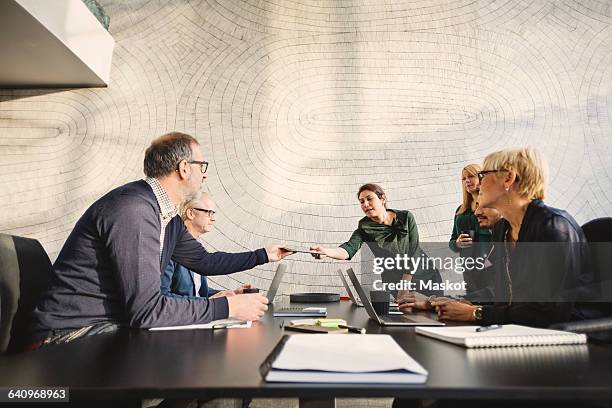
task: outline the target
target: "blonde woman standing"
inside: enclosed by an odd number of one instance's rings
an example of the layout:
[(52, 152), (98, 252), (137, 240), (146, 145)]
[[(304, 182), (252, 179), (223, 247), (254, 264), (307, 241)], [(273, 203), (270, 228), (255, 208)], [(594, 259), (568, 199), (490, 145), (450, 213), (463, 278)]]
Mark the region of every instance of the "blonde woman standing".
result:
[(469, 164), (462, 169), (461, 177), (463, 198), (462, 203), (457, 209), (455, 214), (452, 233), (449, 243), (449, 247), (454, 251), (471, 246), (473, 242), (491, 242), (491, 231), (487, 228), (481, 228), (475, 214), (476, 206), (480, 189), (480, 183), (478, 178), (478, 174), (482, 169), (480, 165), (476, 164)]

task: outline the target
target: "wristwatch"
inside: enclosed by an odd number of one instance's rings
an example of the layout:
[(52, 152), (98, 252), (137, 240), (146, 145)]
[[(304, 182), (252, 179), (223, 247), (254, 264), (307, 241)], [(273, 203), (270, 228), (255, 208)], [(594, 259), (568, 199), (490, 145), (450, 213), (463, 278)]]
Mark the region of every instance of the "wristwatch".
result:
[(482, 320), (482, 313), (483, 307), (481, 306), (477, 306), (473, 311), (472, 316), (474, 319), (474, 320), (478, 321)]

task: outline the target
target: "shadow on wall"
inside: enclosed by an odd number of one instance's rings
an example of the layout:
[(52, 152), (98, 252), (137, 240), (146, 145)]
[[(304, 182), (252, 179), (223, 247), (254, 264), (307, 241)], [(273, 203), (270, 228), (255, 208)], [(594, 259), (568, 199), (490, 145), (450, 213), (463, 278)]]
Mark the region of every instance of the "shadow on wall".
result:
[[(51, 89), (47, 88), (27, 89), (16, 89), (0, 88), (0, 103), (23, 99), (32, 97), (43, 96), (51, 94), (59, 93), (72, 90), (71, 88), (63, 88)], [(2, 111), (0, 109), (0, 116)]]

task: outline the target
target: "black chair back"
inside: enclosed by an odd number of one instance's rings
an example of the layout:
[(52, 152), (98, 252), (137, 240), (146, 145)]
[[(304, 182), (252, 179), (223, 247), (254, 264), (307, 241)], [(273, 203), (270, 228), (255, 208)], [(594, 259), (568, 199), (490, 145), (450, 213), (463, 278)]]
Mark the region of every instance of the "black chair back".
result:
[(13, 353), (23, 350), (25, 345), (28, 327), (30, 323), (31, 314), (42, 291), (49, 286), (53, 278), (53, 270), (52, 265), (44, 249), (37, 240), (22, 237), (0, 234), (0, 353)]
[(601, 218), (592, 220), (583, 225), (582, 228), (586, 237), (589, 242), (612, 242), (612, 217)]
[(612, 302), (608, 302), (608, 298), (612, 292), (612, 218), (609, 217), (592, 220), (583, 225), (582, 228), (589, 243), (589, 250), (592, 264), (596, 278), (599, 283), (601, 292), (603, 296), (603, 302), (597, 305), (596, 309), (600, 310), (600, 315), (596, 317), (612, 317)]
[(598, 283), (600, 293), (604, 296), (601, 302), (583, 302), (577, 305), (578, 313), (584, 320), (563, 325), (562, 329), (588, 333), (591, 339), (611, 343), (612, 339), (612, 302), (607, 301), (612, 289), (612, 252), (610, 248), (612, 244), (612, 218), (608, 217), (591, 220), (581, 227), (589, 243), (589, 251), (595, 279)]

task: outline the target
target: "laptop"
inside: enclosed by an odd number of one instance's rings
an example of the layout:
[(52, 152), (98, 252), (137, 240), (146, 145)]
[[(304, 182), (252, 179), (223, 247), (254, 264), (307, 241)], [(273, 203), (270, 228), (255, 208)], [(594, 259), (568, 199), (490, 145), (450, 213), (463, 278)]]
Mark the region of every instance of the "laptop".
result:
[[(274, 317), (327, 317), (327, 308), (315, 307), (309, 307), (305, 308), (299, 307), (287, 307), (274, 310)], [(267, 293), (267, 298), (270, 305), (272, 305), (281, 282), (287, 268), (285, 264), (280, 263), (277, 268), (276, 272)]]
[(370, 318), (375, 321), (380, 325), (387, 326), (444, 326), (444, 323), (419, 315), (397, 315), (379, 316), (376, 312), (370, 300), (367, 296), (364, 290), (351, 267), (346, 271), (349, 277)]
[(285, 264), (281, 263), (278, 266), (266, 296), (270, 305), (273, 303), (284, 274), (285, 274), (287, 268)]
[(364, 306), (359, 299), (356, 299), (352, 292), (352, 291), (341, 269), (338, 269), (337, 272), (350, 299), (353, 304), (359, 307), (363, 307)]
[[(337, 271), (352, 303), (358, 307), (364, 307), (360, 300), (361, 299), (356, 298), (347, 281), (343, 274), (341, 269), (338, 269)], [(395, 314), (402, 315), (403, 313), (399, 310), (398, 306), (400, 306), (395, 302), (390, 302), (390, 309), (389, 314)]]

